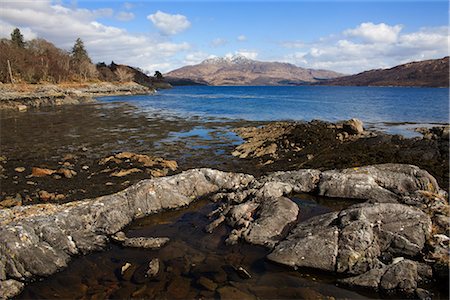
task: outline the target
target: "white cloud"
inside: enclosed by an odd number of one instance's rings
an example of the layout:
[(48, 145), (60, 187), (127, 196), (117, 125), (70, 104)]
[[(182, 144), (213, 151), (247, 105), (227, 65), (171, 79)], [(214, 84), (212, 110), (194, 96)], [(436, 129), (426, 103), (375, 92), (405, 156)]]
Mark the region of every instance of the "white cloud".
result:
[(0, 37), (9, 38), (13, 28), (19, 27), (26, 40), (37, 37), (44, 38), (61, 48), (69, 50), (78, 36), (84, 41), (89, 54), (94, 62), (103, 61), (108, 63), (113, 60), (117, 63), (126, 64), (154, 72), (156, 67), (162, 72), (178, 67), (182, 62), (176, 57), (181, 57), (192, 48), (188, 42), (172, 42), (168, 37), (154, 36), (142, 34), (131, 34), (126, 30), (118, 27), (108, 26), (97, 21), (98, 17), (111, 15), (112, 10), (108, 9), (92, 10), (66, 7), (61, 5), (53, 5), (51, 1), (20, 1), (14, 2), (7, 1), (2, 3), (0, 26)]
[(255, 60), (257, 57), (259, 53), (258, 52), (254, 50), (249, 50), (241, 49), (237, 51), (235, 51), (235, 55), (237, 55), (245, 57), (249, 59)]
[(241, 42), (247, 41), (247, 37), (244, 35), (239, 35), (237, 38), (238, 41)]
[[(392, 26), (384, 24), (363, 23), (355, 28), (346, 30), (339, 34), (335, 34), (328, 37), (320, 38), (317, 42), (301, 45), (301, 50), (285, 55), (281, 60), (296, 64), (303, 67), (328, 69), (344, 73), (351, 74), (371, 69), (385, 68), (411, 61), (443, 57), (448, 55), (448, 47), (450, 40), (447, 26), (439, 27), (423, 28), (415, 32), (403, 33), (401, 24)], [(290, 49), (295, 48), (296, 41), (281, 43), (285, 48)]]
[(194, 52), (187, 54), (183, 62), (186, 65), (194, 65), (200, 63), (206, 59), (213, 58), (217, 56), (213, 55), (200, 51), (195, 51), (197, 52)]
[(116, 18), (117, 20), (122, 21), (130, 21), (134, 19), (135, 17), (135, 15), (131, 12), (126, 12), (122, 11), (118, 13), (117, 12)]
[(178, 14), (169, 14), (158, 10), (156, 13), (147, 16), (147, 19), (151, 21), (160, 31), (162, 33), (166, 35), (173, 35), (182, 32), (190, 27), (191, 25), (190, 21), (188, 20), (186, 16)]
[(396, 42), (399, 34), (402, 29), (401, 25), (390, 26), (383, 23), (378, 24), (374, 24), (370, 22), (365, 23), (361, 23), (358, 27), (344, 31), (344, 35), (351, 37), (357, 37), (362, 39), (363, 41), (371, 43), (392, 43)]
[(217, 38), (213, 40), (212, 40), (210, 44), (212, 47), (216, 48), (224, 45), (228, 43), (229, 42), (225, 39), (221, 38)]

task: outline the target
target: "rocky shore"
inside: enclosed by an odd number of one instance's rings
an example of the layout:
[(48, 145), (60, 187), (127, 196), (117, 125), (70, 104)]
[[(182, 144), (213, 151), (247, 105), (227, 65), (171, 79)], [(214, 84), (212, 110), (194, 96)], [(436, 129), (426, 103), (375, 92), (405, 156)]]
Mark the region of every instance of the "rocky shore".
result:
[(105, 82), (96, 83), (56, 85), (14, 85), (6, 84), (0, 85), (0, 109), (10, 109), (22, 111), (32, 108), (36, 108), (46, 106), (56, 106), (72, 104), (90, 103), (94, 101), (94, 97), (120, 95), (128, 95), (149, 94), (155, 91), (152, 89), (133, 82), (116, 84)]
[(234, 130), (246, 141), (235, 148), (232, 154), (246, 161), (252, 162), (264, 171), (289, 170), (295, 170), (301, 168), (314, 168), (324, 170), (328, 169), (357, 167), (370, 164), (391, 163), (397, 163), (414, 164), (430, 172), (444, 189), (448, 191), (449, 183), (449, 125), (430, 128), (417, 128), (416, 131), (422, 133), (423, 137), (407, 138), (400, 135), (392, 135), (377, 131), (365, 130), (363, 123), (358, 118), (346, 121), (334, 123), (315, 120), (308, 122), (275, 122), (259, 127), (245, 127)]
[[(111, 238), (133, 245), (163, 246), (171, 241), (136, 238), (130, 240), (118, 232), (133, 220), (151, 214), (188, 205), (194, 200), (205, 196), (219, 204), (219, 208), (210, 214), (211, 222), (204, 230), (210, 232), (225, 222), (232, 228), (225, 243), (232, 244), (242, 241), (267, 247), (272, 250), (267, 259), (294, 268), (313, 268), (346, 276), (340, 282), (345, 285), (375, 288), (385, 291), (423, 298), (431, 296), (423, 286), (430, 280), (448, 280), (448, 225), (446, 221), (449, 217), (448, 194), (440, 188), (434, 177), (416, 166), (396, 164), (383, 164), (349, 169), (324, 171), (309, 169), (274, 173), (258, 178), (251, 175), (225, 172), (209, 169), (193, 169), (176, 175), (142, 181), (116, 194), (64, 204), (42, 204), (0, 210), (1, 227), (0, 232), (0, 289), (2, 298), (8, 298), (20, 293), (26, 283), (35, 278), (52, 274), (66, 267), (71, 257), (104, 248)], [(301, 211), (289, 196), (300, 191), (329, 197), (356, 198), (363, 202), (345, 209), (298, 222)], [(149, 263), (148, 274), (154, 274), (158, 262)]]

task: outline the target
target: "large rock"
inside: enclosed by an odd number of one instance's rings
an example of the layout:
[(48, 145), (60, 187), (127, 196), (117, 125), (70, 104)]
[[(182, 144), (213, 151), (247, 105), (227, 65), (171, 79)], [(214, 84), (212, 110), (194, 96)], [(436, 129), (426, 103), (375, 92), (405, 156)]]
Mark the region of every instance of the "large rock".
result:
[(4, 267), (0, 273), (0, 284), (8, 290), (1, 292), (7, 295), (16, 295), (20, 290), (22, 285), (13, 283), (7, 280), (14, 279), (24, 281), (36, 276), (46, 276), (66, 267), (72, 256), (81, 253), (85, 253), (103, 248), (106, 244), (109, 236), (120, 230), (134, 219), (168, 209), (172, 209), (188, 205), (196, 198), (223, 190), (231, 190), (246, 186), (253, 181), (253, 177), (249, 175), (228, 173), (209, 169), (194, 169), (174, 176), (142, 181), (116, 194), (61, 205), (53, 204), (38, 205), (0, 210), (0, 265)]
[(344, 210), (319, 216), (298, 224), (289, 234), (286, 239), (278, 244), (268, 258), (273, 261), (283, 264), (296, 267), (310, 267), (330, 271), (336, 271), (340, 273), (361, 274), (379, 265), (383, 255), (407, 256), (412, 257), (418, 254), (424, 247), (426, 239), (431, 235), (431, 221), (428, 215), (417, 209), (405, 205), (389, 203), (371, 204), (364, 203)]
[(393, 291), (402, 292), (406, 294), (412, 294), (417, 288), (419, 283), (431, 278), (432, 275), (432, 271), (430, 267), (421, 263), (407, 259), (400, 258), (388, 265), (382, 265), (358, 276), (346, 278), (339, 281), (343, 283), (352, 286), (379, 289), (385, 291)]
[(361, 120), (353, 118), (353, 119), (348, 120), (343, 123), (343, 130), (348, 133), (351, 134), (360, 134), (364, 132), (363, 123)]
[(437, 193), (444, 192), (440, 190), (435, 178), (426, 171), (412, 165), (394, 164), (382, 164), (378, 165), (359, 167), (340, 170), (333, 170), (322, 172), (322, 177), (319, 184), (319, 194), (323, 196), (331, 197), (352, 198), (382, 202), (402, 202), (403, 197), (408, 196), (419, 190), (428, 191)]

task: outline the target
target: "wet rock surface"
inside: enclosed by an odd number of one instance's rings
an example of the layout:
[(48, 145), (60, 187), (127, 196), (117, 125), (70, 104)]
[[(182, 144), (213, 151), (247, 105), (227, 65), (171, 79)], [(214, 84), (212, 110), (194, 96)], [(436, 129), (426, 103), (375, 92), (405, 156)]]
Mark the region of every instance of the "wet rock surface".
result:
[(438, 127), (417, 129), (425, 136), (414, 138), (405, 138), (399, 135), (391, 135), (376, 131), (364, 130), (364, 126), (360, 120), (354, 119), (348, 121), (333, 123), (314, 120), (310, 122), (275, 122), (259, 127), (248, 127), (235, 130), (246, 142), (236, 147), (232, 154), (239, 158), (253, 162), (266, 171), (308, 169), (306, 168), (325, 170), (347, 168), (373, 164), (392, 163), (414, 164), (430, 172), (444, 189), (448, 191), (449, 181), (449, 152), (448, 125)]
[(34, 88), (30, 88), (30, 86), (12, 86), (10, 85), (0, 86), (0, 109), (8, 109), (22, 111), (32, 108), (36, 108), (46, 106), (56, 106), (89, 103), (94, 102), (93, 97), (111, 95), (133, 95), (154, 93), (154, 90), (132, 82), (121, 84), (103, 83), (76, 85), (39, 85)]
[[(217, 211), (218, 218), (234, 228), (226, 241), (230, 244), (236, 244), (240, 239), (250, 243), (263, 245), (274, 250), (267, 256), (270, 261), (296, 268), (311, 268), (348, 275), (360, 275), (356, 280), (350, 279), (342, 281), (348, 284), (413, 295), (421, 282), (420, 270), (425, 269), (429, 279), (433, 276), (444, 282), (449, 278), (442, 270), (448, 270), (449, 261), (443, 249), (448, 252), (449, 246), (438, 245), (437, 239), (446, 240), (446, 236), (436, 236), (435, 232), (448, 232), (439, 223), (437, 215), (449, 217), (448, 194), (440, 188), (435, 179), (427, 172), (415, 166), (396, 164), (385, 164), (340, 170), (334, 170), (321, 172), (317, 170), (302, 170), (282, 173), (278, 172), (266, 176), (251, 184), (248, 188), (226, 194), (219, 194), (217, 198), (226, 201)], [(364, 202), (342, 210), (318, 216), (295, 224), (296, 209), (287, 209), (293, 218), (286, 217), (279, 209), (286, 202), (294, 202), (282, 196), (294, 192), (313, 192), (330, 197), (357, 198)], [(403, 257), (410, 258), (410, 263), (398, 263)], [(292, 179), (300, 176), (304, 179), (298, 184)], [(282, 218), (285, 222), (278, 223), (278, 217)], [(406, 278), (406, 282), (401, 282), (401, 278)]]

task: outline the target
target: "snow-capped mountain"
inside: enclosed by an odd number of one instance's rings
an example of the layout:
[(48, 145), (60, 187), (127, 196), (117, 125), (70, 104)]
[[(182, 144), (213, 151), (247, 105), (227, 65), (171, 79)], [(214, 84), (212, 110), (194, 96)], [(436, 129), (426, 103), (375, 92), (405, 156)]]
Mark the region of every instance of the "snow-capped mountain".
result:
[(271, 62), (265, 62), (253, 60), (240, 55), (210, 58), (196, 65), (186, 66), (164, 74), (169, 81), (191, 81), (211, 85), (290, 85), (314, 83), (324, 79), (336, 78), (344, 75), (332, 71), (301, 68), (289, 63)]

